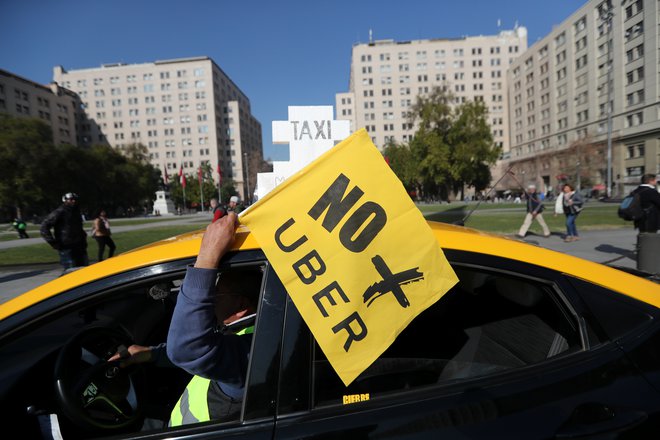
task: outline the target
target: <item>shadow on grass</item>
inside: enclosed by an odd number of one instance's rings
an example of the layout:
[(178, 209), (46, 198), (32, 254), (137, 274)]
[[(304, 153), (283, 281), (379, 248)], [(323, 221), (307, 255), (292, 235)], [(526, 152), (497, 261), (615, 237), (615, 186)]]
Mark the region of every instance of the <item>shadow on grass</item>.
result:
[(458, 206), (460, 207), (451, 208), (447, 210), (439, 212), (436, 212), (425, 215), (425, 217), (427, 220), (440, 222), (452, 224), (457, 224), (462, 225), (464, 218), (469, 211), (466, 206)]

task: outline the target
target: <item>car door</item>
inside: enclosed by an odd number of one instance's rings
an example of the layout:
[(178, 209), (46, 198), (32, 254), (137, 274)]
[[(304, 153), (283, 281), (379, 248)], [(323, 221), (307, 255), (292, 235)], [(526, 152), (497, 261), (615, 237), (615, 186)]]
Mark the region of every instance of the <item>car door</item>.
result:
[[(113, 435), (117, 438), (228, 438), (271, 439), (273, 435), (277, 378), (285, 296), (272, 285), (281, 286), (276, 276), (269, 269), (263, 253), (258, 251), (230, 253), (222, 262), (224, 271), (253, 268), (264, 273), (262, 282), (257, 285), (261, 293), (243, 409), (240, 420), (230, 421), (214, 421), (172, 429), (163, 427), (163, 420), (167, 421), (172, 408), (190, 379), (190, 375), (165, 361), (146, 363), (128, 370), (133, 377), (131, 387), (138, 391), (139, 398), (128, 397), (124, 400), (147, 402), (147, 406), (141, 408), (142, 415), (152, 420), (141, 428), (134, 424), (119, 429), (91, 430), (76, 420), (73, 410), (66, 412), (54, 393), (60, 354), (71, 339), (82, 332), (115, 329), (118, 335), (126, 336), (126, 345), (133, 343), (145, 346), (154, 346), (165, 341), (172, 312), (187, 265), (195, 261), (187, 259), (157, 264), (118, 274), (83, 285), (42, 302), (0, 323), (0, 418), (4, 425), (22, 429), (22, 438), (41, 438), (41, 431), (45, 426), (54, 433), (61, 433), (64, 438), (95, 438)], [(92, 343), (111, 350), (96, 358), (79, 362), (78, 353), (87, 349), (73, 350), (71, 360), (62, 371), (82, 369), (85, 362), (100, 363), (116, 351), (114, 341), (105, 341), (106, 331)]]
[(626, 435), (630, 438), (644, 438), (657, 422), (658, 394), (639, 373), (616, 342), (610, 340), (599, 331), (592, 315), (586, 317), (579, 290), (561, 274), (541, 267), (496, 257), (448, 250), (447, 254), (461, 282), (435, 304), (418, 316), (379, 359), (347, 387), (343, 385), (316, 344), (292, 303), (287, 304), (275, 438), (457, 438), (571, 438), (583, 436)]
[(176, 439), (180, 438), (229, 439), (237, 438), (246, 439), (272, 439), (274, 428), (275, 406), (279, 368), (281, 334), (283, 326), (285, 297), (282, 293), (281, 283), (268, 264), (262, 252), (258, 251), (247, 251), (228, 255), (221, 263), (220, 272), (239, 270), (246, 274), (260, 268), (264, 272), (254, 328), (254, 335), (246, 381), (246, 387), (240, 419), (232, 421), (214, 421), (172, 429), (157, 434), (153, 433), (146, 434), (144, 438), (161, 438)]

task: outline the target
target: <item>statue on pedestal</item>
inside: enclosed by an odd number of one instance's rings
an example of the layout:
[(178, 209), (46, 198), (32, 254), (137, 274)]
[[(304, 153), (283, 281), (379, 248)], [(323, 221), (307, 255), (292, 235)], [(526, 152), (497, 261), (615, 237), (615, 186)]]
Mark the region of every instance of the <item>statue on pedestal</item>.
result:
[(170, 197), (169, 191), (166, 191), (165, 189), (161, 189), (156, 192), (156, 199), (153, 205), (153, 210), (152, 214), (156, 216), (161, 215), (175, 215), (176, 211), (173, 203)]

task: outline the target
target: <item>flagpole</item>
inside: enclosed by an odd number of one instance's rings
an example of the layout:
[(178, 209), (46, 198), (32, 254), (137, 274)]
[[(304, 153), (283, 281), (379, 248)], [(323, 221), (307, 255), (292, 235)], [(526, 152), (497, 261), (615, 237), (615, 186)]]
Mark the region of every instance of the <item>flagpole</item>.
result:
[(183, 205), (184, 213), (186, 209), (186, 196), (185, 185), (183, 188), (183, 203), (184, 207)]
[(201, 212), (204, 212), (204, 207), (203, 188), (203, 181), (201, 165), (200, 166), (198, 170), (198, 177), (200, 189), (201, 208)]
[(181, 181), (182, 185), (183, 195), (183, 207), (184, 213), (186, 210), (186, 192), (185, 190), (186, 186), (185, 175), (182, 175)]
[(218, 163), (217, 170), (219, 176), (218, 189), (218, 202), (220, 206), (222, 204), (221, 193), (222, 175), (221, 170), (220, 163)]

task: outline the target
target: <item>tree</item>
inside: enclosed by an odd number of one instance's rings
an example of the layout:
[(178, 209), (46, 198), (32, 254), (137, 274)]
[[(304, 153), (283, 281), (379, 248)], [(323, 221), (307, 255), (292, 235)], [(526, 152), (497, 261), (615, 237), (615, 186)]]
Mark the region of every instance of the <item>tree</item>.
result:
[(392, 170), (399, 178), (409, 194), (417, 191), (416, 170), (411, 151), (407, 145), (403, 144), (398, 144), (394, 142), (390, 142), (384, 147), (383, 154), (387, 162)]
[(606, 171), (606, 145), (594, 143), (592, 136), (586, 136), (575, 140), (565, 149), (557, 153), (554, 158), (558, 163), (558, 167), (564, 177), (563, 179), (557, 179), (573, 183), (577, 189), (584, 187), (591, 187), (596, 180), (603, 182)]
[(425, 200), (437, 197), (447, 198), (447, 185), (449, 181), (449, 167), (450, 149), (448, 136), (452, 121), (452, 112), (451, 103), (453, 99), (453, 95), (436, 86), (428, 97), (418, 96), (409, 115), (409, 123), (418, 122), (418, 129), (410, 143), (411, 154), (416, 168), (416, 177), (419, 193)]
[(236, 183), (232, 178), (222, 179), (221, 190), (221, 201), (226, 204), (232, 196), (237, 196), (238, 194), (235, 187)]
[(138, 144), (128, 147), (126, 156), (106, 145), (97, 145), (85, 148), (62, 144), (57, 146), (53, 145), (51, 128), (41, 121), (31, 118), (19, 118), (0, 113), (0, 162), (3, 166), (3, 171), (0, 175), (0, 206), (6, 216), (36, 214), (45, 214), (60, 204), (62, 194), (75, 191), (80, 197), (81, 209), (92, 215), (100, 206), (113, 215), (118, 209), (139, 208), (152, 201), (158, 183), (159, 171), (148, 163), (145, 147)]
[(418, 122), (418, 129), (409, 145), (413, 162), (416, 168), (416, 183), (424, 198), (433, 198), (437, 196), (443, 199), (448, 198), (450, 192), (462, 191), (464, 185), (474, 186), (478, 190), (485, 188), (490, 181), (490, 165), (494, 164), (501, 151), (494, 145), (487, 119), (487, 109), (482, 102), (466, 102), (458, 106), (451, 107), (455, 97), (444, 87), (434, 87), (429, 96), (419, 96), (409, 115), (409, 123)]
[(2, 168), (0, 175), (0, 206), (8, 217), (25, 217), (32, 212), (36, 211), (51, 199), (58, 196), (50, 182), (57, 181), (53, 167), (56, 160), (56, 151), (53, 145), (52, 131), (50, 127), (42, 121), (30, 118), (17, 118), (0, 112), (0, 161)]
[(462, 196), (464, 185), (473, 186), (478, 191), (484, 189), (491, 182), (490, 165), (495, 163), (501, 152), (499, 147), (494, 145), (490, 127), (487, 121), (487, 109), (483, 102), (466, 101), (455, 109), (455, 118), (449, 133), (449, 143), (452, 147), (450, 151), (450, 169), (454, 193), (460, 191)]
[[(191, 207), (199, 207), (201, 204), (199, 176), (199, 170), (193, 173), (185, 174), (186, 184), (185, 192), (186, 208)], [(208, 207), (211, 198), (218, 197), (218, 189), (213, 178), (214, 171), (208, 162), (204, 162), (201, 166), (202, 172), (202, 190), (204, 205)], [(176, 206), (183, 206), (183, 195), (182, 178), (177, 175), (170, 178), (170, 184), (169, 186), (170, 196)], [(223, 179), (223, 188), (225, 180), (227, 179)]]

